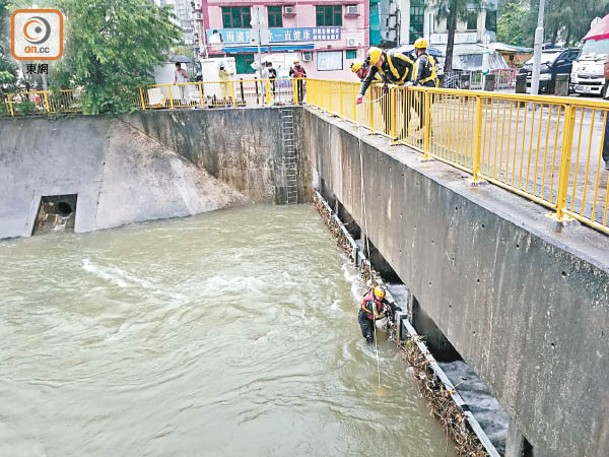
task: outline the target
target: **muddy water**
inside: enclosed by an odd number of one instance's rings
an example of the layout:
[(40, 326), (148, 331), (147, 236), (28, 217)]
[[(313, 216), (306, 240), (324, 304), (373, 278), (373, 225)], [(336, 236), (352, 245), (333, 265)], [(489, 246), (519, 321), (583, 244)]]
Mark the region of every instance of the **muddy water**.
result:
[(334, 243), (312, 207), (250, 206), (183, 219), (144, 224), (90, 234), (50, 235), (0, 243), (0, 291), (0, 455), (13, 456), (347, 456), (453, 456), (452, 446), (436, 421), (431, 418), (396, 350), (388, 343), (381, 343), (378, 354), (363, 344), (356, 321), (357, 299), (364, 287)]

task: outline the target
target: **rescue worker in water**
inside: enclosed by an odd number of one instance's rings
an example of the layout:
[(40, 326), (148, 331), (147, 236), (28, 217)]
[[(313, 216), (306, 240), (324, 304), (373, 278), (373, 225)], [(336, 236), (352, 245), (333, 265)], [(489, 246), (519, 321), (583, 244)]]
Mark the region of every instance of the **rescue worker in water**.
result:
[(375, 322), (383, 318), (391, 312), (397, 310), (401, 310), (400, 308), (388, 302), (385, 298), (386, 294), (386, 290), (384, 286), (377, 285), (365, 294), (362, 301), (358, 315), (358, 322), (361, 328), (362, 335), (366, 340), (370, 344), (374, 342), (374, 330)]

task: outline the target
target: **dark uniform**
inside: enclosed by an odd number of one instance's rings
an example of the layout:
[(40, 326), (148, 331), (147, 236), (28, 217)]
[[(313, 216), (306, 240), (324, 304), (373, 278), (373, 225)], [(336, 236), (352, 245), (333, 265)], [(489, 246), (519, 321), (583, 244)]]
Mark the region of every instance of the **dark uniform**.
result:
[(374, 289), (371, 289), (363, 298), (358, 315), (358, 322), (361, 329), (362, 335), (368, 343), (374, 343), (374, 329), (375, 321), (383, 318), (390, 307), (389, 303), (384, 299), (378, 299), (374, 293)]
[[(416, 60), (414, 67), (412, 80), (414, 86), (435, 87), (439, 87), (439, 80), (436, 73), (435, 60), (432, 56), (426, 53), (422, 53)], [(419, 127), (423, 128), (425, 117), (425, 106), (424, 95), (422, 92), (418, 92), (415, 104), (415, 109), (419, 117)]]
[[(381, 52), (384, 57), (380, 70), (377, 66), (371, 66), (367, 75), (362, 82), (360, 90), (360, 95), (364, 95), (378, 73), (382, 73), (385, 81), (401, 86), (411, 78), (416, 57), (412, 52), (405, 52), (398, 49), (392, 49)], [(409, 104), (407, 101), (406, 93), (404, 92), (401, 105), (404, 118), (403, 129), (403, 135), (408, 131), (408, 125), (410, 114)], [(389, 133), (390, 115), (392, 108), (391, 103), (385, 103), (386, 133)]]

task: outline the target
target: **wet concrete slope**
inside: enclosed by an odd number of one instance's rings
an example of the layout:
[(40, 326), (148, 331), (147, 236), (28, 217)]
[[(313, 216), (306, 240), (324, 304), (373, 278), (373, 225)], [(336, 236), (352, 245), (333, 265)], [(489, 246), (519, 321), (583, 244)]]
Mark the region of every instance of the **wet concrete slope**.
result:
[(31, 235), (42, 196), (77, 195), (74, 231), (84, 232), (114, 227), (130, 223), (162, 218), (185, 216), (243, 203), (249, 201), (240, 193), (181, 156), (121, 120), (97, 117), (76, 117), (56, 120), (29, 118), (0, 120), (0, 234), (0, 238), (27, 236)]

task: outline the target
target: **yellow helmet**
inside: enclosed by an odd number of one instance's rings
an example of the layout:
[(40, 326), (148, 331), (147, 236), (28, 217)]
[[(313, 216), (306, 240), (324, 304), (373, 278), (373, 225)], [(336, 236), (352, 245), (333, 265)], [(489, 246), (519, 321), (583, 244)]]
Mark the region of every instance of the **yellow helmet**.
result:
[(378, 286), (378, 285), (374, 287), (374, 292), (373, 290), (374, 295), (378, 300), (382, 300), (385, 296), (386, 292), (385, 293), (385, 288), (382, 286)]
[(369, 63), (372, 65), (376, 64), (380, 58), (382, 54), (382, 50), (380, 48), (376, 47), (370, 47), (367, 53), (367, 56), (369, 60)]
[(356, 59), (358, 60), (353, 61), (350, 66), (351, 71), (354, 73), (358, 72), (362, 67), (364, 63), (362, 60)]
[(417, 49), (424, 49), (428, 48), (428, 43), (426, 39), (422, 38), (418, 38), (414, 43), (414, 48)]

